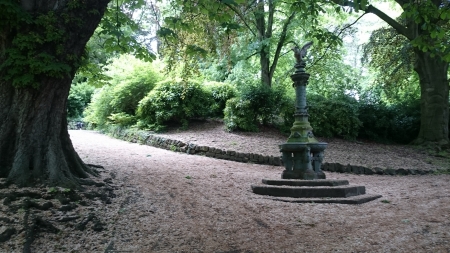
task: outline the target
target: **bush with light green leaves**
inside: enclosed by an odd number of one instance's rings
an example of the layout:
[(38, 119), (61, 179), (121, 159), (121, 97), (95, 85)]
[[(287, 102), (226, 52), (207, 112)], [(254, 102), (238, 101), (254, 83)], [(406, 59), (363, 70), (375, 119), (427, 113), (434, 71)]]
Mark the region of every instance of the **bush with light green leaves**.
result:
[(69, 120), (79, 120), (82, 118), (84, 110), (90, 102), (95, 89), (96, 88), (85, 82), (80, 83), (72, 84), (69, 94), (67, 104), (67, 116)]
[(84, 112), (85, 118), (84, 116), (84, 121), (88, 123), (90, 127), (97, 128), (102, 128), (106, 126), (109, 120), (108, 117), (113, 113), (113, 109), (109, 102), (112, 100), (111, 90), (112, 92), (112, 86), (107, 85), (95, 90), (94, 94), (93, 94), (91, 102), (87, 107)]
[(130, 126), (136, 124), (136, 118), (135, 114), (139, 101), (147, 95), (149, 91), (153, 89), (161, 77), (159, 73), (151, 63), (141, 61), (130, 56), (121, 56), (112, 63), (107, 75), (111, 77), (110, 84), (101, 88), (93, 98), (85, 113), (85, 120), (99, 128), (101, 128), (108, 124), (112, 124), (122, 126)]
[(281, 112), (281, 108), (284, 108), (285, 101), (287, 101), (284, 89), (280, 88), (272, 88), (265, 85), (250, 85), (242, 87), (238, 96), (227, 101), (224, 113), (224, 120), (225, 126), (228, 131), (232, 131), (236, 129), (240, 129), (246, 131), (258, 131), (258, 126), (261, 124), (268, 125), (272, 125), (276, 124)]
[(137, 115), (139, 119), (138, 127), (142, 129), (147, 129), (157, 131), (161, 131), (165, 129), (168, 123), (173, 122), (181, 124), (183, 128), (187, 128), (190, 119), (200, 118), (204, 118), (209, 115), (211, 104), (213, 103), (211, 94), (196, 81), (168, 80), (161, 82), (140, 101), (137, 111)]
[(234, 86), (228, 83), (216, 82), (205, 82), (203, 85), (207, 91), (211, 94), (213, 101), (210, 109), (209, 116), (211, 117), (224, 118), (224, 110), (226, 105), (226, 101), (237, 96), (237, 91)]

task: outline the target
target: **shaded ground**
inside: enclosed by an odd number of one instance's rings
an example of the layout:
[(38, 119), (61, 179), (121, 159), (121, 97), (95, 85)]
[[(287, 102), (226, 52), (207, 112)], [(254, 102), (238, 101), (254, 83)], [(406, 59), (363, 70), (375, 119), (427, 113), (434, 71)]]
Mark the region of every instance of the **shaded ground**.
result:
[[(25, 199), (19, 197), (11, 203), (20, 207), (14, 213), (3, 197), (0, 213), (1, 233), (8, 227), (17, 229), (10, 239), (0, 244), (0, 252), (21, 252), (28, 232), (23, 227), (25, 217), (32, 217), (37, 225), (36, 236), (30, 247), (33, 252), (111, 252), (118, 251), (141, 252), (450, 252), (450, 175), (402, 176), (363, 176), (346, 174), (326, 173), (327, 178), (346, 179), (353, 185), (364, 185), (368, 194), (382, 194), (383, 198), (361, 205), (315, 204), (298, 204), (281, 202), (251, 193), (250, 185), (259, 183), (262, 178), (280, 178), (282, 167), (239, 163), (183, 154), (113, 139), (92, 131), (70, 131), (71, 138), (77, 151), (85, 162), (105, 166), (99, 169), (103, 186), (93, 186), (87, 192), (104, 192), (87, 200), (84, 206), (79, 200), (68, 201), (77, 205), (73, 210), (59, 210), (64, 205), (58, 201), (35, 198), (41, 207), (47, 201), (51, 201), (54, 206), (45, 211), (31, 206), (24, 208)], [(379, 152), (392, 152), (387, 156), (399, 155), (381, 147)], [(224, 133), (220, 142), (230, 141), (229, 137)], [(48, 193), (51, 189), (27, 189)], [(52, 225), (42, 225), (37, 216)], [(73, 217), (68, 221), (60, 222), (61, 217)], [(84, 229), (78, 227), (91, 217)], [(52, 226), (59, 230), (53, 234)], [(365, 154), (370, 156), (378, 151)], [(65, 189), (56, 189), (64, 193)], [(220, 135), (215, 139), (218, 143)]]

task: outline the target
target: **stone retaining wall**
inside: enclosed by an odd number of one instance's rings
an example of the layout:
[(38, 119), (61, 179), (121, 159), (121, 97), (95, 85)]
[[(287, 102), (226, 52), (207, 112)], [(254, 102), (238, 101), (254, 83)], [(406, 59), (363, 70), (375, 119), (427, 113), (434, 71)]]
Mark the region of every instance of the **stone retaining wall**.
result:
[[(239, 162), (260, 164), (278, 166), (283, 166), (281, 156), (267, 156), (251, 153), (245, 153), (229, 150), (224, 150), (217, 148), (205, 146), (201, 146), (194, 143), (185, 143), (181, 141), (158, 136), (144, 131), (131, 131), (124, 129), (126, 130), (115, 131), (108, 134), (115, 138), (146, 145), (169, 150), (176, 152), (181, 152), (193, 155), (202, 155), (218, 159), (229, 160)], [(370, 168), (362, 166), (349, 165), (351, 164), (345, 165), (337, 163), (324, 163), (321, 167), (323, 171), (358, 174), (372, 175), (376, 174), (381, 175), (422, 175), (435, 173), (434, 170), (428, 171), (416, 169), (406, 169), (400, 168), (396, 169), (390, 168), (380, 168), (378, 167)]]

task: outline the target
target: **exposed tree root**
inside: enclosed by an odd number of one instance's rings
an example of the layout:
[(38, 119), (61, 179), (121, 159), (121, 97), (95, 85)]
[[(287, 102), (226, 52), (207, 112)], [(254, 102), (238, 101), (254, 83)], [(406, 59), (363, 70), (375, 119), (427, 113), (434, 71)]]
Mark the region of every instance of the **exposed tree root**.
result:
[[(114, 193), (115, 186), (111, 177), (104, 178), (98, 177), (94, 179), (84, 179), (80, 181), (84, 187), (75, 190), (61, 187), (51, 187), (17, 188), (14, 184), (7, 187), (0, 188), (0, 198), (3, 199), (2, 204), (8, 208), (0, 209), (0, 221), (4, 228), (0, 234), (0, 242), (7, 243), (13, 239), (21, 244), (16, 246), (13, 251), (33, 252), (33, 243), (40, 238), (41, 233), (49, 235), (61, 232), (70, 231), (74, 228), (79, 231), (91, 230), (96, 232), (100, 232), (104, 230), (106, 225), (101, 214), (97, 214), (97, 210), (101, 210), (103, 205), (112, 203), (112, 198), (117, 197)], [(0, 185), (5, 186), (6, 179), (0, 179)], [(110, 175), (104, 173), (105, 177)]]

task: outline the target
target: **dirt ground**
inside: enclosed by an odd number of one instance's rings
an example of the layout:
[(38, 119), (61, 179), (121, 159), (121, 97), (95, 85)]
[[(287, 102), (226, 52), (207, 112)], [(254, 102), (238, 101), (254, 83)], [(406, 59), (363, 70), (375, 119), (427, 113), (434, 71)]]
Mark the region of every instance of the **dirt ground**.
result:
[[(68, 211), (52, 210), (31, 212), (29, 217), (40, 215), (60, 231), (55, 233), (41, 229), (30, 246), (32, 252), (241, 252), (450, 252), (450, 175), (397, 176), (361, 175), (326, 173), (327, 179), (348, 179), (351, 185), (365, 185), (367, 194), (382, 194), (382, 198), (360, 205), (324, 204), (310, 203), (304, 204), (280, 202), (266, 196), (256, 195), (251, 192), (251, 185), (260, 183), (262, 178), (279, 179), (283, 168), (265, 165), (247, 164), (179, 153), (122, 141), (91, 131), (73, 131), (69, 132), (76, 150), (86, 163), (101, 165), (99, 181), (103, 181), (112, 192), (106, 197), (93, 198), (87, 205), (77, 203), (77, 207)], [(373, 154), (389, 152), (386, 157), (403, 157), (418, 154), (398, 147), (384, 148), (373, 144), (359, 144), (362, 153), (354, 154), (369, 162)], [(0, 244), (0, 252), (21, 252), (26, 232), (18, 229), (10, 239)], [(21, 223), (24, 213), (9, 214), (7, 206), (2, 202), (0, 215), (9, 215), (0, 219), (2, 223), (0, 234), (5, 231), (5, 218)], [(234, 147), (241, 146), (224, 132), (221, 139), (216, 135), (216, 142), (227, 142)], [(81, 231), (78, 226), (90, 215), (95, 218)], [(62, 221), (61, 217), (74, 217), (71, 221)], [(425, 164), (435, 166), (432, 159)], [(422, 162), (411, 157), (412, 163)], [(54, 206), (59, 208), (62, 204), (55, 202)], [(261, 143), (270, 143), (269, 139)], [(397, 148), (403, 153), (396, 153)]]

